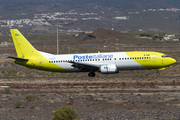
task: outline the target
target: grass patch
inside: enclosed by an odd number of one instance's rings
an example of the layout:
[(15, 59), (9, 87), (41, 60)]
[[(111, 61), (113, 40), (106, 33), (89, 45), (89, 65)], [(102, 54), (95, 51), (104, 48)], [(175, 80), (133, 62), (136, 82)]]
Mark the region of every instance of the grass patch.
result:
[(79, 117), (79, 116), (74, 108), (66, 106), (62, 107), (55, 111), (53, 118), (53, 120), (80, 120)]
[(3, 91), (2, 92), (2, 93), (7, 94), (11, 93), (10, 92), (10, 88), (8, 86), (6, 89), (5, 87)]
[(176, 81), (174, 80), (173, 79), (172, 84), (176, 84)]
[(30, 93), (31, 94), (27, 94), (26, 97), (27, 100), (34, 100), (36, 96), (34, 94)]
[(22, 102), (20, 101), (16, 101), (14, 104), (16, 108), (20, 108), (22, 106)]

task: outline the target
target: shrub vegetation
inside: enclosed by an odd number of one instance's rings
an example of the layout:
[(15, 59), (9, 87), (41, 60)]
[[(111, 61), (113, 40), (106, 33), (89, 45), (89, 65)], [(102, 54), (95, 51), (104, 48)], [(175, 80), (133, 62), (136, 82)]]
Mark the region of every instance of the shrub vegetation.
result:
[(16, 108), (20, 108), (22, 104), (22, 102), (20, 101), (16, 101), (14, 104)]
[(34, 100), (36, 96), (34, 94), (30, 93), (31, 94), (27, 94), (26, 97), (27, 100)]
[(63, 107), (62, 107), (55, 111), (53, 118), (53, 120), (79, 120), (78, 114), (77, 113), (75, 109), (71, 107), (65, 106)]
[(3, 89), (5, 90), (1, 91), (5, 94), (9, 94), (10, 92), (10, 88), (8, 87), (6, 88)]

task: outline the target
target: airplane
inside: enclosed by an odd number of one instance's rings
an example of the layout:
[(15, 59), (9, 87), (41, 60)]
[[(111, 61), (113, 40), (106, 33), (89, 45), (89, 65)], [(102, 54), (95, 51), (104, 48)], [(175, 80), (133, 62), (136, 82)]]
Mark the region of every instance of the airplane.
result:
[(64, 54), (56, 55), (36, 50), (22, 34), (16, 29), (10, 29), (11, 34), (16, 51), (17, 55), (17, 57), (8, 56), (8, 58), (10, 58), (14, 59), (15, 63), (21, 65), (25, 66), (29, 68), (33, 68), (41, 70), (57, 72), (89, 72), (88, 75), (90, 77), (95, 77), (95, 72), (100, 72), (103, 74), (108, 74), (119, 73), (119, 71), (124, 70), (138, 70), (157, 69), (157, 75), (160, 75), (160, 70), (164, 70), (167, 67), (177, 62), (176, 61), (176, 60), (170, 57), (163, 53), (150, 51), (139, 51), (117, 52), (106, 52), (102, 53), (98, 51), (98, 53), (93, 53), (71, 54)]

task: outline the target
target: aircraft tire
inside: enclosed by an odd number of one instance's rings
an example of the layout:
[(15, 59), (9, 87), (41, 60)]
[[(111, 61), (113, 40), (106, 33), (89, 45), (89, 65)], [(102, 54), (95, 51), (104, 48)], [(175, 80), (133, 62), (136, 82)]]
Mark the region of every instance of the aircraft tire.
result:
[(95, 73), (93, 72), (91, 72), (87, 75), (90, 77), (95, 77)]
[(156, 74), (157, 74), (158, 77), (160, 74), (160, 72), (158, 70)]

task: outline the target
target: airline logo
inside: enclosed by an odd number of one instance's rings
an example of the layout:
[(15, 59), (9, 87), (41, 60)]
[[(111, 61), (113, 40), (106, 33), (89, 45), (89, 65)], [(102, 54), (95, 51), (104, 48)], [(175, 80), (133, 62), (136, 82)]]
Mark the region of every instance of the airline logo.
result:
[(94, 59), (107, 58), (113, 58), (113, 54), (106, 54), (108, 55), (104, 54), (99, 54), (97, 55), (75, 55), (74, 54), (73, 59)]
[(21, 36), (19, 34), (15, 34), (15, 36)]
[(150, 54), (144, 54), (144, 56), (150, 56)]
[(108, 67), (104, 67), (104, 69), (108, 69)]

